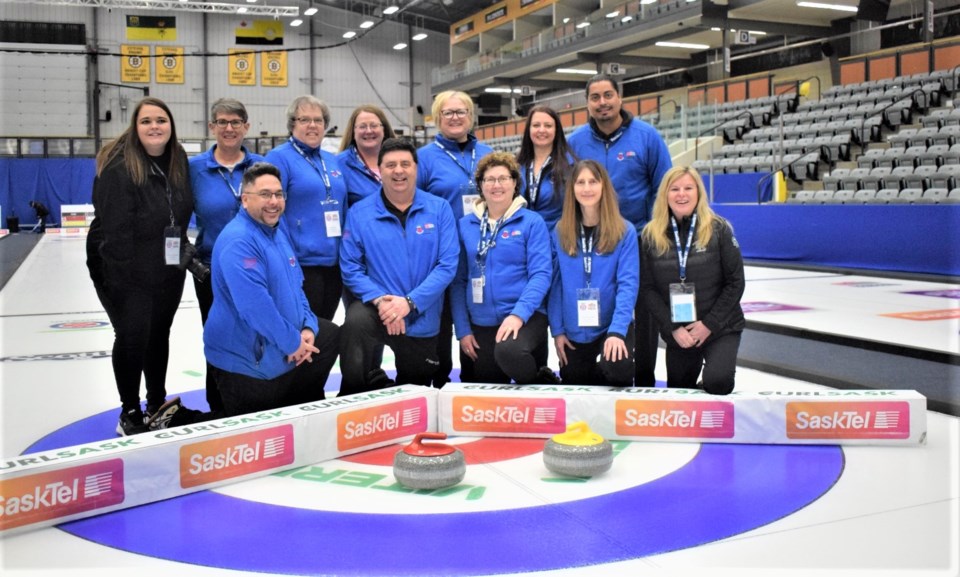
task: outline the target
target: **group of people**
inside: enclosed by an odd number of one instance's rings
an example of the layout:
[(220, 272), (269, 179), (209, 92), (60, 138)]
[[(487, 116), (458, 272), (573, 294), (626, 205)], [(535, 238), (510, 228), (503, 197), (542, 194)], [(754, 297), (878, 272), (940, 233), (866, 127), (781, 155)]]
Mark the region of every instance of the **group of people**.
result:
[[(459, 343), (460, 381), (653, 386), (658, 334), (666, 343), (667, 385), (723, 394), (732, 392), (743, 314), (738, 303), (744, 287), (743, 264), (731, 226), (710, 209), (701, 177), (691, 168), (673, 167), (666, 145), (653, 127), (625, 111), (614, 79), (598, 74), (585, 86), (590, 121), (565, 138), (560, 116), (546, 105), (530, 109), (518, 155), (496, 152), (472, 135), (476, 109), (468, 94), (450, 90), (435, 97), (432, 110), (439, 134), (422, 148), (396, 136), (382, 109), (362, 105), (351, 114), (338, 155), (320, 148), (331, 119), (328, 105), (313, 96), (298, 96), (287, 109), (288, 140), (261, 157), (242, 145), (249, 126), (246, 108), (235, 99), (219, 99), (211, 107), (209, 127), (217, 141), (209, 150), (188, 160), (177, 139), (172, 113), (160, 99), (146, 97), (134, 108), (129, 129), (99, 151), (93, 197), (96, 215), (88, 237), (88, 267), (98, 295), (114, 327), (113, 370), (122, 405), (117, 431), (124, 435), (216, 417), (240, 414), (322, 399), (328, 375), (339, 357), (342, 395), (378, 389), (397, 382), (441, 387), (451, 378), (454, 334)], [(207, 370), (206, 393), (210, 414), (191, 410), (165, 392), (170, 330), (188, 270), (192, 273), (200, 307)], [(394, 351), (396, 374), (392, 379), (381, 367), (385, 346)], [(559, 359), (559, 379), (548, 365), (548, 327)], [(195, 251), (185, 233), (193, 213), (198, 230)], [(346, 311), (342, 327), (331, 322), (341, 302)], [(147, 388), (145, 409), (140, 400), (141, 376)]]

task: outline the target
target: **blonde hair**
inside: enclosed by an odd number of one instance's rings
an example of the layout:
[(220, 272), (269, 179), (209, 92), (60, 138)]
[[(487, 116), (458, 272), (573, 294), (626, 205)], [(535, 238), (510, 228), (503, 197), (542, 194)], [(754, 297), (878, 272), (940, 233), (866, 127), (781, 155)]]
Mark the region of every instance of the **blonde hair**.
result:
[(440, 93), (434, 99), (431, 109), (431, 113), (435, 123), (439, 128), (442, 107), (449, 100), (453, 98), (457, 98), (464, 104), (470, 124), (467, 130), (472, 130), (475, 122), (475, 108), (474, 103), (470, 96), (466, 93), (461, 91), (448, 90)]
[(643, 229), (641, 234), (644, 241), (653, 246), (655, 254), (659, 256), (664, 254), (670, 249), (670, 239), (667, 232), (671, 229), (670, 219), (671, 215), (668, 202), (669, 188), (678, 180), (687, 175), (692, 176), (697, 188), (697, 204), (695, 211), (697, 218), (696, 245), (702, 248), (707, 246), (712, 238), (714, 221), (719, 218), (710, 207), (705, 191), (704, 183), (698, 171), (691, 167), (678, 166), (670, 169), (663, 177), (652, 210), (652, 218)]
[(562, 215), (556, 226), (561, 247), (569, 256), (575, 256), (578, 251), (579, 228), (582, 221), (582, 210), (574, 192), (574, 183), (582, 172), (587, 171), (600, 181), (602, 187), (599, 205), (600, 219), (597, 228), (597, 237), (596, 252), (601, 253), (611, 253), (628, 230), (619, 210), (617, 194), (605, 169), (596, 160), (579, 160), (574, 166), (570, 176), (567, 180)]

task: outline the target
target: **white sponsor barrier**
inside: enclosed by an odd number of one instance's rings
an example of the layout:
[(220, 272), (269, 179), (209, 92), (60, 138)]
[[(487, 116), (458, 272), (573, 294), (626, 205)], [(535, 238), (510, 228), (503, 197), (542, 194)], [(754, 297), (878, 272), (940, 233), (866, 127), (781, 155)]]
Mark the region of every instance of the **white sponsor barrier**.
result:
[(247, 479), (254, 478), (412, 439), (417, 433), (436, 430), (436, 389), (416, 386), (398, 387), (219, 420), (5, 459), (0, 464), (0, 534), (7, 534), (123, 509)]
[(713, 396), (699, 390), (650, 388), (625, 388), (553, 385), (506, 385), (450, 383), (441, 390), (438, 402), (440, 431), (451, 436), (549, 437), (562, 432), (569, 422), (586, 421), (593, 430), (608, 439), (619, 440), (768, 444), (846, 444), (921, 445), (926, 441), (926, 398), (914, 391), (892, 390), (851, 390), (735, 392), (727, 396)]
[[(74, 204), (72, 205), (61, 205), (60, 226), (58, 232), (63, 235), (72, 234), (86, 234), (92, 222), (95, 215), (93, 204)], [(52, 228), (50, 232), (55, 232)]]

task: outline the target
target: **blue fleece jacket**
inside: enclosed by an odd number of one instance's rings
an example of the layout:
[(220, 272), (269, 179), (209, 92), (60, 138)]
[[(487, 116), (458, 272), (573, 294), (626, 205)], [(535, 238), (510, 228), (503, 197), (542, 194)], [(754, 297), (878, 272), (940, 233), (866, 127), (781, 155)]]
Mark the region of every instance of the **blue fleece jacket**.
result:
[(245, 147), (241, 147), (244, 154), (244, 159), (230, 170), (226, 169), (217, 162), (214, 155), (216, 143), (211, 148), (203, 153), (189, 159), (190, 176), (194, 195), (196, 222), (198, 233), (196, 244), (197, 254), (205, 263), (210, 264), (215, 242), (223, 228), (235, 217), (241, 205), (240, 197), (243, 172), (254, 163), (266, 160), (263, 156), (248, 151)]
[(451, 289), (451, 306), (457, 339), (472, 334), (471, 324), (488, 327), (500, 325), (508, 315), (514, 314), (526, 323), (535, 312), (546, 313), (545, 298), (549, 289), (552, 273), (549, 233), (543, 220), (537, 213), (522, 207), (507, 213), (496, 235), (495, 245), (488, 250), (485, 261), (485, 278), (482, 303), (473, 303), (472, 279), (480, 278), (480, 270), (477, 261), (481, 216), (484, 204), (479, 204), (474, 212), (460, 219), (461, 258), (457, 276)]
[(575, 130), (567, 141), (579, 159), (593, 159), (604, 166), (618, 195), (620, 211), (623, 217), (633, 224), (638, 235), (650, 219), (653, 205), (662, 177), (672, 166), (672, 161), (666, 144), (656, 129), (622, 110), (623, 124), (608, 137), (601, 133), (593, 120)]
[[(530, 184), (536, 179), (531, 177), (531, 166), (521, 167), (521, 178), (520, 189), (521, 193), (528, 203), (527, 208), (536, 212), (544, 219), (549, 231), (553, 231), (562, 214), (563, 202), (565, 191), (561, 186), (561, 190), (555, 190), (554, 175), (555, 165), (552, 159), (549, 164), (543, 168), (536, 194), (535, 202), (533, 201), (534, 191)], [(565, 184), (570, 175), (562, 175), (561, 183)], [(572, 156), (568, 156), (568, 161), (571, 167), (575, 162)]]
[(338, 154), (336, 158), (339, 163), (345, 178), (348, 196), (348, 205), (352, 206), (364, 198), (378, 193), (381, 189), (381, 182), (375, 174), (371, 172), (361, 160), (355, 147), (351, 147)]
[(464, 194), (480, 194), (474, 180), (474, 175), (478, 162), (487, 154), (494, 152), (492, 148), (478, 141), (474, 135), (469, 135), (466, 145), (462, 151), (459, 144), (438, 134), (435, 140), (418, 149), (417, 187), (448, 201), (457, 220), (464, 215), (462, 200)]
[(365, 303), (387, 294), (409, 296), (417, 309), (406, 318), (406, 335), (414, 337), (431, 337), (438, 334), (444, 292), (451, 282), (456, 272), (459, 254), (456, 226), (451, 209), (445, 200), (416, 189), (412, 205), (408, 210), (405, 227), (401, 227), (400, 220), (388, 211), (380, 193), (367, 197), (351, 207), (341, 248), (341, 268), (344, 284), (353, 294)]
[(212, 272), (213, 304), (204, 328), (204, 350), (207, 361), (219, 369), (260, 379), (273, 379), (293, 369), (296, 363), (287, 362), (286, 357), (300, 347), (302, 328), (308, 328), (316, 334), (318, 330), (317, 318), (311, 310), (302, 289), (303, 275), (283, 225), (270, 227), (254, 221), (242, 207), (237, 216), (223, 229), (214, 248)]
[(640, 284), (640, 266), (638, 240), (629, 222), (625, 221), (627, 230), (612, 252), (599, 254), (592, 250), (590, 286), (599, 290), (599, 327), (580, 327), (578, 321), (577, 290), (587, 287), (582, 249), (578, 248), (577, 254), (572, 256), (565, 252), (560, 245), (559, 235), (555, 230), (552, 236), (554, 271), (548, 306), (551, 334), (555, 337), (565, 334), (572, 342), (589, 343), (603, 336), (611, 334), (624, 338), (632, 321)]
[[(267, 161), (277, 166), (281, 173), (281, 184), (287, 195), (286, 207), (283, 218), (301, 266), (332, 266), (337, 265), (341, 236), (328, 237), (325, 221), (326, 210), (339, 212), (341, 230), (345, 220), (347, 204), (347, 193), (346, 182), (335, 155), (317, 148), (312, 148), (291, 137), (287, 142), (271, 150), (266, 156)], [(321, 173), (325, 173), (330, 186), (327, 186)], [(327, 199), (335, 201), (336, 205), (327, 203)], [(294, 144), (305, 154), (300, 154)]]

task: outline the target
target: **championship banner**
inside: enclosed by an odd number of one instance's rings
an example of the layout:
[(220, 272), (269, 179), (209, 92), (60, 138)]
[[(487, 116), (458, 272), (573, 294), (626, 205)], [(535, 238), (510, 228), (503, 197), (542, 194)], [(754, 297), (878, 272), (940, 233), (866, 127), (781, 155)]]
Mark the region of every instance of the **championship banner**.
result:
[(254, 86), (256, 83), (255, 60), (255, 54), (249, 50), (237, 49), (228, 49), (228, 81), (229, 85), (240, 86)]
[(253, 21), (241, 21), (240, 25), (235, 30), (235, 43), (239, 45), (266, 45), (279, 46), (283, 45), (283, 22), (276, 20), (255, 20)]
[(261, 86), (286, 87), (288, 83), (287, 52), (283, 51), (261, 52)]
[(155, 46), (157, 59), (156, 72), (156, 82), (159, 84), (184, 84), (184, 60), (183, 55), (184, 49), (180, 47)]
[(121, 83), (150, 83), (150, 55), (149, 46), (145, 45), (121, 45)]
[(0, 461), (0, 536), (123, 509), (304, 466), (379, 447), (410, 441), (418, 433), (436, 430), (436, 389), (406, 385), (260, 412), (25, 455)]
[(126, 39), (131, 40), (177, 41), (176, 21), (176, 17), (166, 16), (138, 16), (128, 15), (126, 18)]
[(459, 436), (549, 437), (565, 431), (568, 423), (585, 420), (596, 433), (610, 440), (771, 444), (890, 445), (916, 446), (926, 443), (926, 398), (915, 391), (893, 390), (852, 390), (735, 392), (726, 396), (710, 395), (700, 390), (639, 387), (632, 388), (562, 385), (500, 385), (448, 383), (441, 391), (438, 403), (440, 432)]

